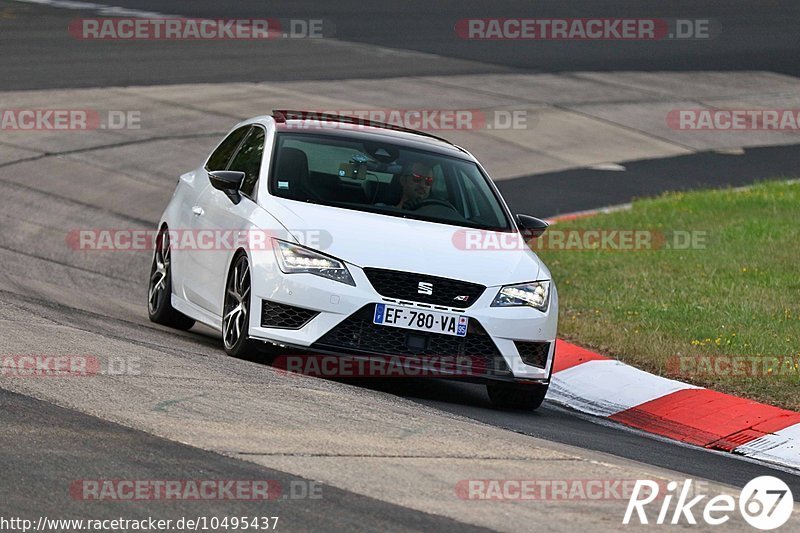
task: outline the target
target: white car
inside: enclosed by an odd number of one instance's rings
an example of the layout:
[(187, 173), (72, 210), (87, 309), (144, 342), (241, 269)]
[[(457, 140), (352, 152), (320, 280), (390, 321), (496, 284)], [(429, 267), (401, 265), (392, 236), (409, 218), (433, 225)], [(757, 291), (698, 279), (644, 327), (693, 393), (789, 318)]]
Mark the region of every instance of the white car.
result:
[(512, 214), (485, 170), (467, 150), (430, 134), (337, 115), (312, 115), (296, 111), (274, 111), (272, 115), (256, 117), (236, 125), (199, 168), (182, 176), (160, 221), (148, 292), (149, 319), (157, 323), (188, 330), (197, 320), (221, 332), (226, 353), (240, 357), (255, 349), (280, 347), (359, 360), (392, 356), (424, 365), (454, 357), (442, 376), (486, 383), (491, 403), (502, 408), (535, 409), (544, 401), (554, 361), (558, 306), (557, 292), (548, 269), (526, 243), (525, 236), (539, 236), (548, 224), (534, 217)]

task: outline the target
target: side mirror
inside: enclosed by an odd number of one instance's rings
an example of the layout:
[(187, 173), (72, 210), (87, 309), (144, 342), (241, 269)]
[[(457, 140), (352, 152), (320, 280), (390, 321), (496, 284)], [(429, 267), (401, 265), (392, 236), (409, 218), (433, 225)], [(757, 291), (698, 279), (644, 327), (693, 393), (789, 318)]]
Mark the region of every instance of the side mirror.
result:
[(238, 171), (213, 171), (208, 174), (210, 183), (214, 188), (223, 192), (234, 204), (238, 204), (241, 200), (241, 196), (239, 190), (245, 177), (245, 173)]
[(518, 226), (526, 239), (531, 238), (538, 238), (544, 233), (549, 226), (549, 223), (541, 219), (531, 216), (522, 214), (518, 214), (515, 218)]

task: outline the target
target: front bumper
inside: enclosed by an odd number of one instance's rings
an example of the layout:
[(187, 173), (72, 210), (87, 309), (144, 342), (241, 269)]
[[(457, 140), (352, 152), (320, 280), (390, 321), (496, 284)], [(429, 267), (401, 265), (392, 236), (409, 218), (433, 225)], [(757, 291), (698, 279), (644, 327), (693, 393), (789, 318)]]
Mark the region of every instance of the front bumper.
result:
[[(467, 358), (474, 368), (485, 369), (484, 378), (545, 383), (549, 381), (553, 363), (557, 325), (558, 295), (553, 284), (548, 312), (541, 312), (529, 307), (490, 307), (500, 287), (488, 287), (472, 305), (465, 309), (449, 309), (445, 312), (470, 317), (470, 327), (465, 338), (371, 324), (371, 317), (376, 303), (389, 303), (429, 309), (429, 305), (416, 302), (400, 302), (377, 293), (362, 269), (352, 265), (347, 265), (356, 283), (354, 287), (309, 274), (283, 274), (272, 261), (253, 264), (253, 296), (251, 301), (250, 338), (301, 349), (311, 353), (329, 353), (359, 356), (456, 357)], [(264, 319), (261, 311), (265, 301), (268, 312), (279, 311), (282, 318), (281, 327), (265, 327), (274, 323)]]

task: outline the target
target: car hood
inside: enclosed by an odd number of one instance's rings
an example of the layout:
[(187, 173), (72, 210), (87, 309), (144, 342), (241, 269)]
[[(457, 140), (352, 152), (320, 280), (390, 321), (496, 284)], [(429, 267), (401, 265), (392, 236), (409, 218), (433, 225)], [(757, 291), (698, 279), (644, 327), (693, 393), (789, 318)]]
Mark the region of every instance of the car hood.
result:
[[(489, 232), (436, 223), (301, 202), (273, 198), (269, 211), (292, 233), (299, 233), (298, 242), (360, 267), (371, 267), (420, 273), (478, 283), (491, 287), (541, 279), (550, 279), (550, 274), (536, 255), (526, 246), (518, 233)], [(466, 245), (466, 233), (472, 234), (471, 246)], [(483, 244), (475, 246), (476, 238)], [(304, 236), (310, 240), (303, 243)]]

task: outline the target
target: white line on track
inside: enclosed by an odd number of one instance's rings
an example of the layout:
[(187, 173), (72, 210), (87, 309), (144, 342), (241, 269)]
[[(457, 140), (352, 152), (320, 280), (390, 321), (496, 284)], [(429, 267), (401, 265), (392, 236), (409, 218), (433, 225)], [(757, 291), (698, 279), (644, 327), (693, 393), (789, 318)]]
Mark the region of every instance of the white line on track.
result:
[(125, 16), (139, 18), (181, 18), (181, 15), (172, 15), (151, 11), (146, 11), (89, 2), (65, 0), (13, 0), (17, 2), (42, 5), (55, 8), (76, 10), (93, 11), (100, 15), (109, 16)]

